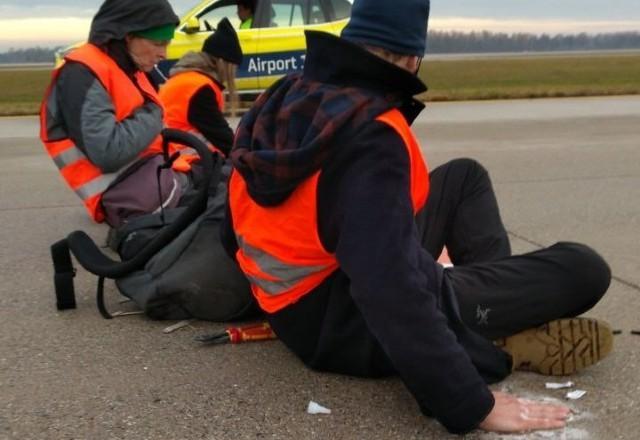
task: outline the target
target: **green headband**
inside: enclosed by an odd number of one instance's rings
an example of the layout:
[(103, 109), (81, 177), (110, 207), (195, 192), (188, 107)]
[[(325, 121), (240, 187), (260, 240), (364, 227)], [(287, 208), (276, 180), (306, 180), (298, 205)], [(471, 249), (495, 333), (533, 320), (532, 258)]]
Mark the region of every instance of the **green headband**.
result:
[(173, 39), (176, 26), (173, 24), (167, 24), (143, 30), (132, 32), (133, 35), (147, 39), (157, 41), (168, 41)]

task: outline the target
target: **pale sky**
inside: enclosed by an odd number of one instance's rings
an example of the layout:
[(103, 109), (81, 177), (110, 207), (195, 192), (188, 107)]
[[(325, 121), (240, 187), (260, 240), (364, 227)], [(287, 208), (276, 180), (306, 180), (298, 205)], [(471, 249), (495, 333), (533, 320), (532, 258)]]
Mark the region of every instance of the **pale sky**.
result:
[[(640, 0), (484, 0), (431, 0), (430, 30), (486, 30), (494, 32), (524, 32), (537, 34), (576, 33), (582, 32), (595, 33), (625, 31), (640, 31)], [(61, 45), (86, 39), (91, 18), (103, 0), (0, 0), (0, 52), (12, 47), (16, 48), (40, 45), (46, 47)], [(197, 0), (170, 0), (177, 13), (181, 14), (196, 4)]]

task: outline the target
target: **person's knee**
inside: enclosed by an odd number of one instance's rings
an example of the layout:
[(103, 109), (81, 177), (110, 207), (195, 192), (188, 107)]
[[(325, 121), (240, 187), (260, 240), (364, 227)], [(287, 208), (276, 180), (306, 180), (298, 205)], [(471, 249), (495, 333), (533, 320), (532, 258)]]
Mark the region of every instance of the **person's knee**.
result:
[(468, 158), (459, 158), (449, 161), (450, 167), (454, 168), (459, 171), (469, 175), (476, 176), (480, 176), (487, 175), (488, 173), (484, 166), (474, 159)]
[(459, 158), (451, 161), (450, 166), (456, 175), (460, 176), (464, 176), (464, 180), (467, 182), (465, 186), (474, 189), (490, 187), (491, 184), (489, 174), (485, 167), (482, 164), (475, 160), (470, 158)]
[(611, 279), (611, 269), (605, 260), (593, 249), (583, 244), (570, 242), (557, 243), (567, 248), (572, 254), (572, 266), (575, 271), (575, 277), (579, 281), (581, 289), (584, 295), (590, 298), (592, 304), (597, 303), (602, 297), (609, 287)]

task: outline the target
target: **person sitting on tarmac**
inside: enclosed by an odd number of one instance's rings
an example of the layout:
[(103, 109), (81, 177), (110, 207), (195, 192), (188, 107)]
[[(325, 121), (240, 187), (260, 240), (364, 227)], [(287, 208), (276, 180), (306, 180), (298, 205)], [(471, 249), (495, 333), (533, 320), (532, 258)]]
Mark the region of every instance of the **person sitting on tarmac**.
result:
[(231, 149), (233, 138), (233, 132), (223, 114), (225, 101), (223, 90), (227, 86), (233, 114), (237, 105), (237, 95), (235, 87), (235, 69), (242, 61), (242, 52), (237, 35), (228, 19), (224, 18), (218, 24), (215, 32), (206, 39), (200, 52), (188, 52), (173, 67), (170, 72), (170, 78), (160, 87), (159, 96), (166, 110), (166, 122), (168, 127), (184, 130), (197, 135), (226, 157)]
[[(252, 291), (278, 338), (312, 369), (368, 377), (398, 374), (425, 414), (434, 417), (453, 433), (463, 433), (479, 428), (490, 431), (516, 432), (564, 427), (571, 411), (565, 405), (528, 401), (486, 386), (503, 379), (515, 369), (558, 375), (569, 374), (599, 361), (612, 350), (612, 329), (601, 320), (575, 317), (592, 308), (607, 291), (612, 274), (606, 262), (593, 250), (581, 244), (565, 242), (514, 257), (487, 171), (473, 159), (452, 160), (429, 171), (417, 138), (409, 126), (425, 106), (412, 97), (427, 90), (417, 74), (426, 46), (429, 0), (354, 0), (351, 19), (339, 37), (323, 32), (306, 31), (307, 54), (303, 73), (287, 76), (262, 94), (240, 122), (230, 157), (233, 163), (223, 244), (250, 281)], [(446, 246), (454, 266), (446, 269), (435, 261)]]
[(61, 67), (55, 70), (41, 109), (41, 137), (46, 149), (70, 187), (82, 200), (91, 218), (97, 222), (105, 222), (115, 228), (130, 218), (177, 205), (189, 181), (184, 172), (165, 170), (157, 176), (158, 165), (163, 163), (162, 152), (163, 106), (154, 88), (146, 76), (158, 62), (166, 58), (166, 51), (179, 20), (167, 0), (105, 0), (93, 18), (88, 42), (69, 53)]

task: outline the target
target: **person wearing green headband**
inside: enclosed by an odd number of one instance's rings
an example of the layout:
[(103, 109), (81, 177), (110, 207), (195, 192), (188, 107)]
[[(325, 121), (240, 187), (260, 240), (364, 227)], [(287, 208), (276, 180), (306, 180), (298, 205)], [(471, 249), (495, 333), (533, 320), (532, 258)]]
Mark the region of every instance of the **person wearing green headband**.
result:
[(167, 47), (174, 35), (175, 25), (172, 23), (132, 32), (124, 37), (128, 50), (130, 56), (139, 69), (145, 72), (150, 72), (158, 63), (166, 58), (166, 51)]
[[(180, 20), (167, 0), (105, 0), (92, 20), (88, 42), (66, 55), (64, 64), (55, 73), (50, 92), (45, 99), (47, 135), (42, 140), (68, 139), (73, 145), (71, 157), (79, 157), (91, 164), (92, 170), (79, 180), (88, 189), (80, 191), (75, 182), (69, 184), (83, 201), (93, 219), (117, 227), (129, 218), (155, 211), (160, 204), (168, 208), (178, 204), (183, 190), (189, 187), (185, 173), (171, 170), (162, 173), (164, 181), (160, 184), (162, 196), (158, 196), (157, 185), (144, 185), (149, 175), (155, 176), (154, 163), (162, 157), (158, 154), (159, 136), (164, 124), (164, 110), (154, 86), (147, 76), (157, 63), (166, 58), (166, 49)], [(63, 176), (69, 175), (73, 170), (60, 169)], [(53, 160), (64, 166), (57, 156)]]
[(132, 32), (133, 35), (150, 40), (162, 42), (172, 40), (174, 36), (176, 26), (173, 23), (158, 26), (143, 30)]

